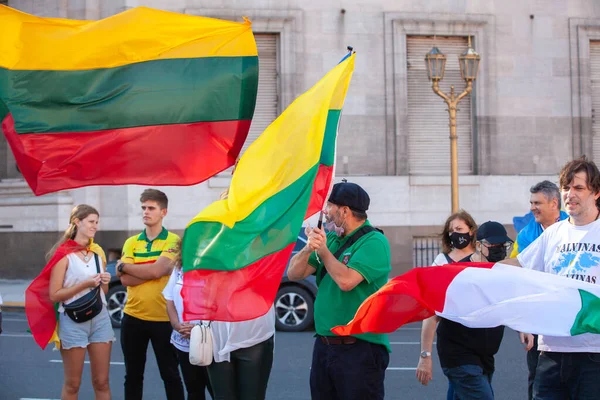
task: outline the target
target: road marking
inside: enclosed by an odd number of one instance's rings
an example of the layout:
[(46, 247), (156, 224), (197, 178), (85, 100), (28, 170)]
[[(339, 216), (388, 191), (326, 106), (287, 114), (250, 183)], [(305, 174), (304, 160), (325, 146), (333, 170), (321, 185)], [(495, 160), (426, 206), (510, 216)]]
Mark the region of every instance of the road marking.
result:
[(33, 336), (30, 334), (18, 334), (2, 333), (1, 335), (0, 333), (0, 338), (5, 337), (25, 337), (30, 338)]
[(3, 318), (2, 321), (5, 322), (27, 322), (27, 320), (25, 319), (19, 319), (7, 318)]
[[(395, 345), (420, 345), (420, 342), (390, 342), (390, 344)], [(433, 344), (436, 344), (436, 342), (433, 342)]]
[(21, 398), (18, 400), (61, 400), (59, 399), (50, 399), (34, 398)]
[[(124, 362), (110, 362), (110, 365), (124, 365)], [(49, 360), (49, 362), (54, 363), (63, 363), (63, 361), (61, 360)], [(84, 361), (85, 364), (90, 364), (90, 361), (86, 361), (88, 360)]]
[[(415, 367), (389, 367), (385, 370), (393, 370), (408, 371), (412, 371), (418, 369)], [(310, 370), (311, 370), (310, 366), (309, 369)]]
[[(2, 306), (7, 307), (17, 307), (22, 308), (26, 305), (25, 304), (24, 302), (6, 301), (2, 304)], [(6, 309), (5, 311), (7, 311)]]

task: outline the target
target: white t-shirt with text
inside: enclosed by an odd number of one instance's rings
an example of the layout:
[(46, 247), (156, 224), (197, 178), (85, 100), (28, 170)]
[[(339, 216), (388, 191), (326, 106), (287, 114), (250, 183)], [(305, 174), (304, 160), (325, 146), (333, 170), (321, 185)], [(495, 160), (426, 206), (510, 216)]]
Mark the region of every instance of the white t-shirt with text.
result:
[[(567, 219), (549, 226), (541, 235), (516, 257), (523, 268), (531, 269), (600, 285), (600, 220), (581, 226), (572, 225)], [(556, 337), (540, 335), (538, 341), (538, 350), (552, 352), (587, 352), (600, 353), (600, 335), (587, 333), (571, 337)], [(547, 318), (553, 318), (550, 314)]]

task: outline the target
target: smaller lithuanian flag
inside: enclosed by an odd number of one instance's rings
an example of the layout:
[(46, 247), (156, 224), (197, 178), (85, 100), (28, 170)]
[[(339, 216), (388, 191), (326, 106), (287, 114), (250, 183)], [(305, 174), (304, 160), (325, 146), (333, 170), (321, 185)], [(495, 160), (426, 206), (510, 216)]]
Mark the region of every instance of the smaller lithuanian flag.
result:
[(336, 140), (341, 111), (354, 68), (355, 54), (340, 63), (312, 88), (294, 101), (264, 132), (246, 151), (236, 167), (227, 199), (215, 202), (198, 214), (188, 225), (184, 234), (182, 248), (184, 279), (182, 291), (185, 320), (200, 319), (226, 321), (240, 321), (252, 319), (265, 314), (272, 305), (285, 268), (304, 220), (322, 209), (333, 178)]
[(99, 21), (81, 21), (37, 17), (0, 5), (0, 124), (25, 179), (37, 195), (80, 186), (135, 184), (160, 185), (189, 185), (198, 183), (234, 164), (246, 138), (254, 112), (258, 81), (258, 56), (250, 22), (238, 23), (138, 7)]

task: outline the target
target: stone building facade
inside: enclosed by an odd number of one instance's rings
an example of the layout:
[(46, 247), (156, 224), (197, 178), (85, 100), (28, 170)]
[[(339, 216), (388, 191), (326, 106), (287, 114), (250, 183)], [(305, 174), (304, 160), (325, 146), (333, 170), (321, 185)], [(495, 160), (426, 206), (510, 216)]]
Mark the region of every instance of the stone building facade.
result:
[[(258, 39), (261, 70), (273, 73), (260, 82), (258, 111), (262, 119), (254, 127), (253, 135), (320, 78), (344, 55), (347, 44), (357, 50), (356, 69), (345, 105), (339, 133), (336, 175), (362, 184), (372, 196), (371, 221), (384, 229), (392, 245), (394, 275), (422, 262), (414, 259), (423, 255), (422, 242), (432, 244), (450, 210), (450, 198), (448, 121), (445, 103), (432, 92), (423, 61), (426, 51), (434, 45), (448, 55), (447, 71), (441, 86), (447, 93), (453, 83), (458, 92), (465, 88), (458, 71), (457, 55), (466, 50), (469, 37), (482, 58), (473, 93), (459, 105), (460, 206), (470, 212), (479, 223), (496, 219), (511, 229), (513, 216), (527, 213), (530, 185), (544, 179), (557, 180), (556, 174), (566, 161), (583, 153), (600, 162), (600, 118), (594, 116), (600, 111), (600, 2), (593, 0), (455, 0), (443, 1), (395, 0), (345, 1), (315, 0), (168, 0), (8, 0), (8, 6), (40, 16), (96, 20), (141, 5), (190, 14), (236, 20), (249, 16)], [(127, 236), (142, 229), (138, 199), (143, 187), (136, 186), (83, 188), (37, 197), (33, 196), (16, 169), (5, 139), (0, 138), (0, 246), (6, 250), (0, 265), (0, 278), (33, 277), (43, 264), (43, 254), (66, 225), (70, 208), (82, 201), (99, 207), (102, 227), (97, 240), (104, 246), (117, 252)], [(180, 233), (195, 214), (215, 199), (231, 179), (224, 173), (194, 187), (165, 187), (171, 203), (165, 226)]]

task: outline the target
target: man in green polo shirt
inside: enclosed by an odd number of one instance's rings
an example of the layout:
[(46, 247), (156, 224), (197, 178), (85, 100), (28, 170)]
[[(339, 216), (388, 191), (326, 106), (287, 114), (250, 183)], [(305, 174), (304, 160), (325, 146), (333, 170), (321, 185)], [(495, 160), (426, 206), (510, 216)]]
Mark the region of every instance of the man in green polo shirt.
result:
[(388, 336), (384, 334), (364, 334), (353, 336), (337, 336), (330, 331), (333, 327), (347, 324), (354, 316), (362, 302), (386, 283), (391, 269), (391, 259), (389, 243), (382, 232), (372, 227), (366, 215), (370, 201), (368, 194), (356, 183), (342, 182), (334, 185), (325, 210), (329, 234), (318, 228), (307, 228), (308, 242), (304, 249), (295, 255), (290, 262), (287, 277), (291, 280), (302, 280), (312, 273), (317, 276), (318, 292), (314, 308), (316, 334), (310, 378), (311, 396), (313, 400), (378, 400), (384, 398), (384, 384), (385, 372), (388, 365), (390, 348)]

